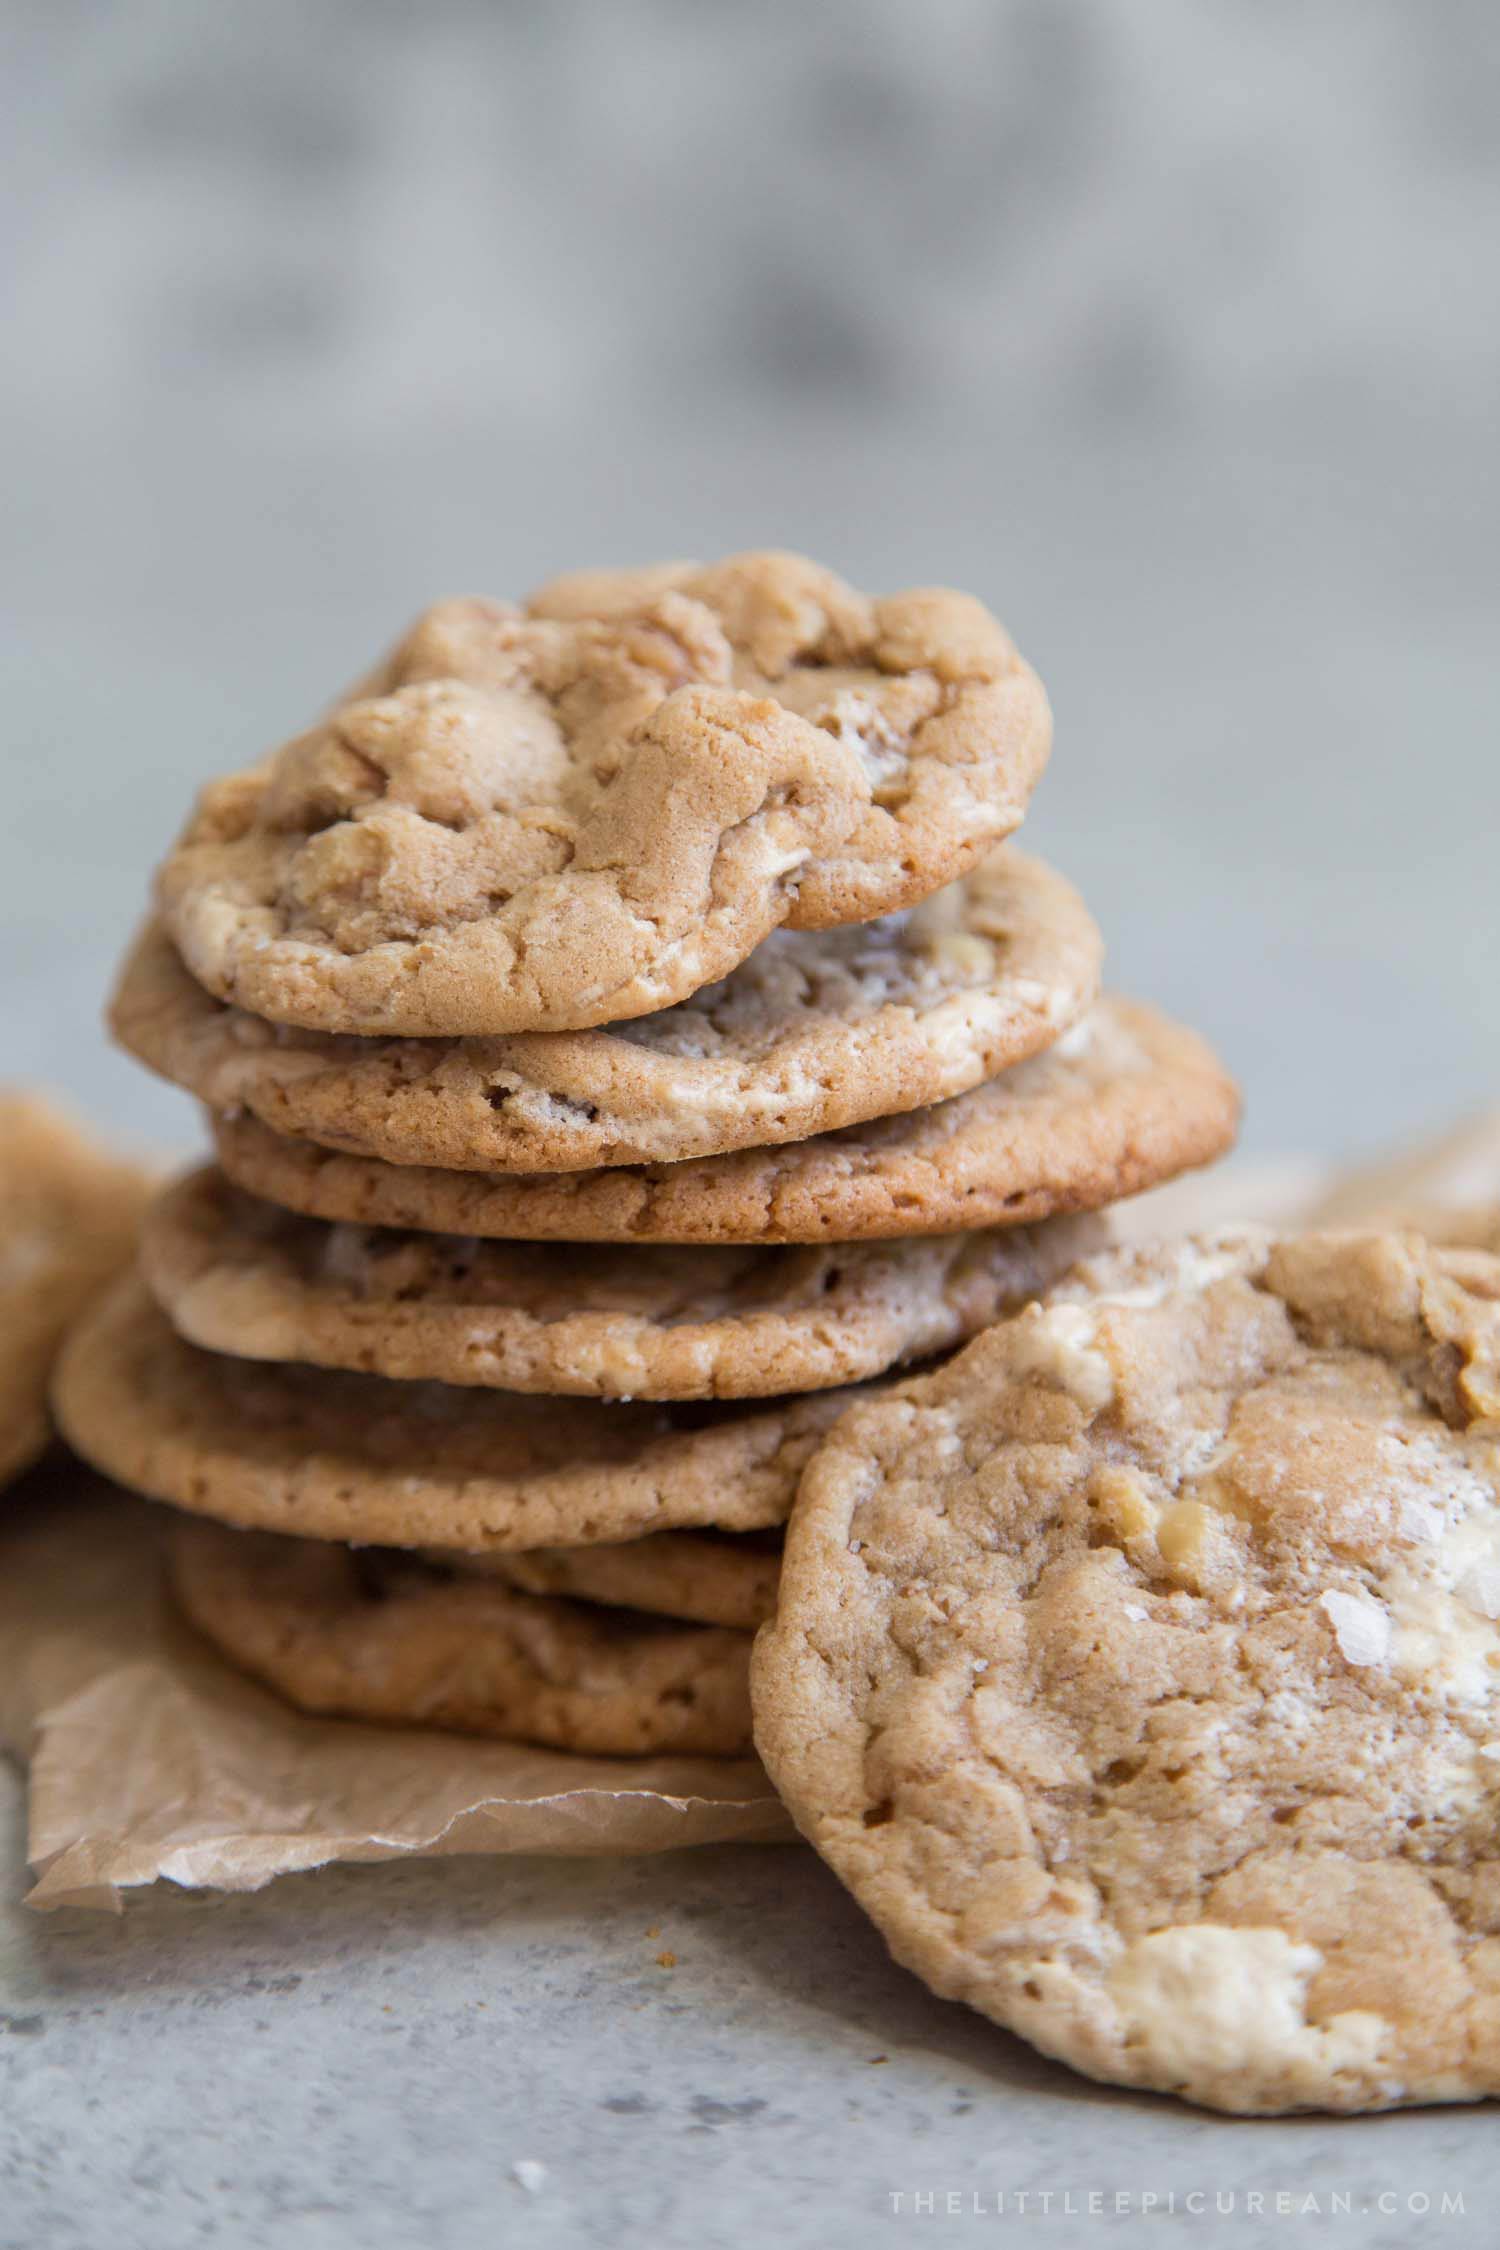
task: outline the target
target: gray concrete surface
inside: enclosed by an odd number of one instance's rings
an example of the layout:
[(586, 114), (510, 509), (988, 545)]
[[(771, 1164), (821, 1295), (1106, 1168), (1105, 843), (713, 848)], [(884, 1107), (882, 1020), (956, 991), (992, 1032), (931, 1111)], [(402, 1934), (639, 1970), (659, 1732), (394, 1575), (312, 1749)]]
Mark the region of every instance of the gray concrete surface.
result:
[[(1500, 33), (1485, 1), (1329, 0), (1314, 10), (1233, 0), (841, 0), (810, 6), (582, 0), (548, 9), (457, 0), (263, 0), (241, 9), (9, 0), (0, 9), (7, 198), (5, 274), (0, 1035), (6, 1073), (52, 1080), (123, 1131), (186, 1140), (187, 1107), (106, 1051), (95, 1024), (110, 966), (193, 784), (297, 726), (422, 601), (442, 589), (517, 590), (555, 567), (768, 541), (804, 545), (875, 586), (943, 576), (991, 597), (1053, 688), (1058, 746), (1030, 834), (1087, 888), (1121, 984), (1178, 1008), (1219, 1039), (1247, 1081), (1252, 1149), (1361, 1152), (1496, 1094), (1500, 999), (1494, 944), (1496, 510)], [(658, 2240), (832, 2242), (987, 2222), (880, 2214), (884, 2188), (1407, 2186), (1483, 2191), (1487, 2122), (1459, 2114), (1354, 2126), (1232, 2127), (1080, 2089), (912, 1987), (810, 1862), (746, 1855), (622, 1868), (460, 1868), (316, 1878), (222, 1908), (164, 1896), (109, 1927), (6, 1916), (0, 1958), (0, 2244), (326, 2243)], [(1346, 2218), (1225, 2219), (1225, 2239), (1461, 2240), (1466, 2222), (1355, 2211)], [(1054, 2243), (1095, 2240), (1112, 2221), (1053, 2214), (1006, 2221)], [(670, 1979), (651, 1968), (647, 1924), (688, 1935)], [(549, 2167), (534, 2197), (508, 2171), (523, 2156)]]
[(735, 1847), (636, 1862), (481, 1861), (324, 1872), (230, 1901), (153, 1896), (115, 1922), (73, 1912), (45, 1921), (0, 1903), (0, 2243), (13, 2250), (182, 2250), (207, 2243), (327, 2250), (529, 2244), (832, 2245), (1017, 2238), (1067, 2246), (1205, 2236), (1231, 2249), (1283, 2238), (1376, 2250), (1490, 2239), (1491, 2120), (1473, 2111), (1268, 2125), (1218, 2119), (1095, 2087), (1048, 2063), (896, 1969), (818, 1860), (794, 1847)]

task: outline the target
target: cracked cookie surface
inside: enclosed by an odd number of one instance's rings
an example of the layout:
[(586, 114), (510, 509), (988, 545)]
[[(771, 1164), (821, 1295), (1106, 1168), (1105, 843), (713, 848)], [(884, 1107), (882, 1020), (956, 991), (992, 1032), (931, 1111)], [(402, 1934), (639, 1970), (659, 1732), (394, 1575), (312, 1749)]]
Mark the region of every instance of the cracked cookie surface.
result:
[(527, 1244), (330, 1224), (293, 1215), (234, 1189), (213, 1166), (181, 1177), (153, 1204), (142, 1238), (142, 1272), (179, 1334), (205, 1348), (254, 1360), (307, 1363), (409, 1380), (620, 1400), (767, 1397), (846, 1384), (951, 1347), (1039, 1293), (1102, 1240), (1101, 1221), (1066, 1217), (1037, 1226), (860, 1244), (760, 1247)]
[(246, 1107), (273, 1129), (393, 1163), (479, 1170), (553, 1171), (690, 1158), (794, 1140), (946, 1099), (1051, 1044), (1087, 1011), (1097, 992), (1102, 946), (1095, 926), (1071, 885), (1041, 864), (1004, 845), (957, 884), (909, 911), (863, 927), (772, 935), (728, 978), (669, 1010), (604, 1029), (473, 1039), (361, 1039), (275, 1027), (209, 996), (185, 970), (159, 925), (148, 926), (126, 963), (110, 1014), (116, 1036), (141, 1060), (220, 1110)]
[(759, 1638), (752, 1678), (758, 1746), (791, 1811), (911, 1969), (1082, 2071), (1233, 2111), (1351, 2110), (1486, 2096), (1500, 2084), (1500, 1259), (1406, 1235), (1310, 1235), (1282, 1242), (1245, 1231), (1091, 1261), (1040, 1304), (991, 1330), (941, 1370), (852, 1409), (808, 1465), (788, 1536), (776, 1617)]
[(223, 1654), (305, 1712), (399, 1725), (426, 1726), (601, 1755), (659, 1752), (740, 1755), (749, 1750), (748, 1634), (523, 1593), (490, 1578), (452, 1576), (410, 1556), (225, 1528), (180, 1518), (167, 1533), (172, 1589), (188, 1618)]
[(383, 1163), (275, 1132), (246, 1110), (211, 1119), (219, 1162), (236, 1185), (287, 1208), (326, 1220), (513, 1239), (707, 1243), (854, 1240), (1026, 1223), (1114, 1203), (1222, 1154), (1233, 1140), (1240, 1106), (1234, 1081), (1201, 1039), (1148, 1007), (1106, 994), (1086, 1018), (1050, 1048), (947, 1102), (796, 1143), (668, 1164), (542, 1174), (488, 1174)]
[(661, 1010), (726, 974), (783, 920), (805, 929), (870, 919), (910, 905), (950, 881), (1019, 823), (1051, 743), (1046, 696), (999, 626), (971, 596), (925, 588), (873, 601), (800, 556), (750, 553), (714, 566), (580, 574), (517, 606), (474, 599), (443, 603), (423, 616), (355, 698), (258, 766), (209, 785), (157, 879), (159, 907), (191, 972), (213, 993), (275, 1022), (363, 1035), (448, 1036), (578, 1028)]
[(731, 1530), (759, 1529), (785, 1521), (801, 1468), (819, 1435), (848, 1404), (848, 1392), (823, 1392), (740, 1409), (546, 1398), (239, 1360), (199, 1349), (177, 1336), (136, 1275), (116, 1285), (70, 1334), (53, 1384), (57, 1420), (76, 1451), (116, 1481), (153, 1498), (236, 1525), (360, 1543), (479, 1551), (623, 1541), (657, 1530), (711, 1525)]

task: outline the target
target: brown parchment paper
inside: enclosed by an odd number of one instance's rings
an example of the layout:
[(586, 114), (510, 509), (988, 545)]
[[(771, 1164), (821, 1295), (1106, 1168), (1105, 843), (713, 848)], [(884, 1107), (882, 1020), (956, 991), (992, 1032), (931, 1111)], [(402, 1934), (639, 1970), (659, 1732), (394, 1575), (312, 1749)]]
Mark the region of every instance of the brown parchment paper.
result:
[(795, 1832), (757, 1762), (693, 1758), (591, 1759), (438, 1733), (307, 1719), (231, 1669), (172, 1614), (162, 1586), (154, 1510), (69, 1466), (57, 1466), (0, 1497), (0, 1743), (29, 1767), (28, 1858), (37, 1876), (28, 1904), (119, 1907), (128, 1889), (161, 1880), (222, 1891), (256, 1889), (283, 1872), (408, 1855), (489, 1852), (640, 1853), (709, 1842), (788, 1839)]
[[(30, 1768), (28, 1856), (36, 1877), (29, 1904), (118, 1907), (131, 1888), (159, 1881), (228, 1891), (258, 1888), (280, 1874), (336, 1862), (479, 1852), (638, 1853), (716, 1841), (787, 1840), (795, 1832), (756, 1761), (588, 1759), (442, 1734), (306, 1719), (231, 1669), (173, 1615), (162, 1590), (153, 1509), (68, 1464), (52, 1465), (0, 1497), (0, 1744)], [(1500, 1111), (1429, 1145), (1342, 1179), (1310, 1160), (1223, 1165), (1137, 1199), (1116, 1213), (1116, 1231), (1130, 1239), (1253, 1218), (1284, 1227), (1310, 1219), (1348, 1225), (1410, 1206), (1500, 1200)]]

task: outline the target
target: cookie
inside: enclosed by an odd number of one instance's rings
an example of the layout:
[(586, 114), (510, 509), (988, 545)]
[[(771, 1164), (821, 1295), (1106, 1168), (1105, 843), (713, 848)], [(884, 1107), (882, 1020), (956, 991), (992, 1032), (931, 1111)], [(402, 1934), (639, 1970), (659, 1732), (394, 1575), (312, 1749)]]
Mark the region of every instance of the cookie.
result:
[(628, 615), (671, 590), (703, 604), (718, 618), (735, 652), (734, 681), (740, 691), (767, 696), (858, 751), (870, 797), (853, 832), (803, 872), (788, 922), (803, 930), (867, 920), (907, 907), (959, 876), (1019, 825), (1051, 751), (1052, 722), (1044, 690), (998, 623), (975, 597), (945, 588), (920, 588), (871, 601), (801, 555), (754, 551), (706, 568), (681, 564), (620, 571), (585, 571), (553, 579), (528, 604), (532, 614), (561, 620)]
[(948, 1101), (803, 1142), (665, 1165), (546, 1174), (487, 1174), (387, 1164), (276, 1133), (246, 1110), (212, 1119), (220, 1167), (237, 1185), (285, 1207), (327, 1220), (511, 1239), (710, 1243), (851, 1240), (1020, 1223), (1115, 1202), (1222, 1154), (1234, 1139), (1239, 1107), (1235, 1084), (1201, 1039), (1147, 1007), (1106, 995), (1086, 1019), (1047, 1050)]
[(950, 1347), (1038, 1293), (1101, 1241), (1100, 1222), (1087, 1218), (923, 1239), (811, 1247), (629, 1246), (517, 1243), (336, 1225), (296, 1216), (235, 1189), (211, 1166), (177, 1180), (152, 1207), (142, 1239), (142, 1272), (179, 1333), (199, 1346), (249, 1359), (302, 1362), (412, 1380), (610, 1399), (744, 1398), (835, 1387)]
[(1019, 823), (1051, 743), (1046, 696), (1001, 629), (971, 597), (924, 589), (873, 602), (799, 556), (755, 554), (705, 569), (611, 575), (599, 600), (577, 579), (523, 609), (479, 600), (444, 603), (421, 618), (363, 694), (258, 766), (210, 785), (157, 879), (159, 907), (189, 969), (215, 995), (280, 1024), (376, 1036), (456, 1036), (577, 1029), (664, 1009), (728, 973), (783, 920), (811, 929), (882, 916), (936, 891)]
[(751, 1632), (773, 1612), (780, 1567), (781, 1539), (777, 1532), (722, 1534), (710, 1530), (654, 1533), (636, 1541), (588, 1547), (557, 1547), (469, 1556), (442, 1550), (428, 1550), (429, 1558), (452, 1570), (496, 1576), (525, 1592), (593, 1602)]
[(178, 1338), (139, 1280), (131, 1275), (73, 1329), (59, 1363), (53, 1394), (59, 1423), (77, 1451), (121, 1485), (234, 1525), (391, 1546), (517, 1549), (624, 1541), (651, 1531), (711, 1525), (734, 1531), (784, 1522), (800, 1471), (819, 1434), (848, 1404), (847, 1392), (818, 1393), (750, 1411), (550, 1399), (244, 1361), (203, 1351)]
[(1358, 2110), (1500, 2093), (1500, 1259), (1404, 1236), (1239, 1234), (1100, 1259), (929, 1376), (853, 1407), (807, 1466), (786, 1544), (776, 1617), (759, 1638), (752, 1678), (758, 1748), (795, 1817), (912, 1970), (1083, 2072), (1233, 2111)]
[(1252, 1223), (1282, 1233), (1305, 1229), (1310, 1223), (1310, 1209), (1326, 1180), (1326, 1166), (1312, 1156), (1259, 1159), (1246, 1158), (1174, 1179), (1111, 1212), (1111, 1231), (1116, 1243), (1140, 1246)]
[(443, 1574), (410, 1557), (244, 1531), (184, 1518), (170, 1528), (169, 1553), (173, 1592), (189, 1620), (220, 1652), (304, 1712), (399, 1725), (433, 1727), (599, 1755), (665, 1752), (736, 1755), (749, 1749), (748, 1634), (522, 1594), (496, 1580)]
[(1098, 933), (1077, 895), (1060, 877), (1006, 845), (959, 884), (907, 913), (868, 927), (770, 936), (730, 978), (674, 1008), (610, 1029), (477, 1040), (361, 1040), (276, 1028), (211, 998), (185, 971), (159, 925), (142, 934), (125, 967), (110, 1017), (117, 1036), (140, 1060), (221, 1111), (245, 1107), (274, 1129), (389, 1162), (479, 1170), (553, 1171), (684, 1159), (793, 1140), (941, 1100), (1048, 1046), (1085, 1012), (1096, 994), (1101, 950)]
[(1419, 1232), (1441, 1231), (1445, 1226), (1500, 1227), (1500, 1108), (1473, 1116), (1439, 1137), (1372, 1164), (1344, 1171), (1315, 1203), (1311, 1222), (1320, 1227), (1416, 1225)]
[(52, 1434), (46, 1394), (54, 1357), (70, 1323), (129, 1256), (151, 1183), (143, 1169), (110, 1156), (51, 1104), (26, 1093), (0, 1093), (0, 1399), (0, 1484), (8, 1481), (44, 1452)]
[(1500, 1256), (1500, 1202), (1459, 1207), (1442, 1203), (1408, 1203), (1359, 1222), (1362, 1229), (1377, 1225), (1385, 1230), (1417, 1232), (1436, 1247), (1479, 1250)]

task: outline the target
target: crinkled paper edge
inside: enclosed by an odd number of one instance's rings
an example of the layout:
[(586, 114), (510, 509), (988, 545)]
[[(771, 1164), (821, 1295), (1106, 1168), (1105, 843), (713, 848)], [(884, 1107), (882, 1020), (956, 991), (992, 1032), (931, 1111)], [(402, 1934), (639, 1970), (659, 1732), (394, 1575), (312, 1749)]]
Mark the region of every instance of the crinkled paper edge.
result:
[[(37, 1877), (28, 1904), (120, 1909), (127, 1892), (160, 1881), (203, 1890), (244, 1891), (325, 1864), (466, 1853), (644, 1853), (713, 1842), (789, 1840), (795, 1830), (757, 1761), (587, 1759), (520, 1745), (306, 1718), (227, 1666), (176, 1618), (164, 1596), (153, 1509), (67, 1463), (53, 1463), (0, 1498), (0, 1744), (30, 1769), (28, 1857)], [(1135, 1240), (1249, 1219), (1287, 1227), (1326, 1217), (1342, 1225), (1385, 1216), (1402, 1201), (1468, 1201), (1500, 1194), (1500, 1111), (1380, 1167), (1338, 1178), (1311, 1160), (1219, 1166), (1138, 1198), (1112, 1213), (1118, 1235)]]
[(62, 1464), (5, 1498), (0, 1550), (0, 1743), (29, 1767), (28, 1858), (36, 1874), (30, 1905), (119, 1908), (127, 1891), (159, 1881), (218, 1891), (255, 1890), (280, 1875), (330, 1864), (464, 1853), (643, 1853), (724, 1841), (786, 1841), (795, 1832), (757, 1761), (694, 1758), (598, 1759), (453, 1735), (306, 1718), (231, 1669), (172, 1614), (162, 1589), (154, 1509)]

